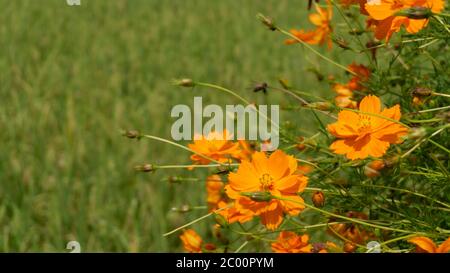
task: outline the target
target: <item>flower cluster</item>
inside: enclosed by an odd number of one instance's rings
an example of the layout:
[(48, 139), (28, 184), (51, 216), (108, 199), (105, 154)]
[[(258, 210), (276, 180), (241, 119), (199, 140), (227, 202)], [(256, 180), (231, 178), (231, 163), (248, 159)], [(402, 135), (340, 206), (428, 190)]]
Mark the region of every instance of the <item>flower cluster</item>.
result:
[[(287, 253), (365, 252), (371, 250), (368, 244), (372, 241), (383, 242), (381, 251), (444, 253), (450, 252), (449, 224), (450, 192), (448, 185), (450, 108), (448, 104), (450, 83), (448, 77), (449, 73), (448, 42), (450, 31), (443, 0), (343, 0), (335, 1), (308, 1), (315, 6), (308, 18), (315, 28), (286, 31), (265, 15), (259, 16), (265, 26), (288, 37), (284, 44), (306, 47), (321, 60), (348, 73), (349, 79), (344, 83), (334, 80), (334, 76), (327, 77), (335, 93), (329, 97), (313, 90), (309, 92), (299, 91), (284, 80), (280, 80), (280, 89), (264, 82), (264, 93), (281, 91), (295, 100), (295, 105), (285, 108), (310, 111), (317, 125), (312, 132), (309, 128), (297, 128), (291, 123), (282, 123), (280, 147), (273, 151), (259, 151), (253, 143), (243, 140), (234, 140), (228, 131), (216, 131), (204, 136), (196, 136), (195, 140), (184, 148), (192, 153), (190, 165), (180, 165), (181, 170), (209, 170), (203, 178), (195, 179), (206, 192), (203, 206), (197, 204), (174, 210), (184, 213), (203, 208), (207, 214), (171, 231), (168, 235), (184, 229), (180, 237), (185, 250), (189, 252), (225, 252), (230, 250), (241, 251), (245, 246), (250, 251), (268, 251)], [(330, 50), (334, 41), (339, 46), (338, 50), (349, 52), (358, 57), (348, 65), (340, 65), (327, 50), (315, 49), (314, 45), (325, 45)], [(215, 243), (205, 243), (195, 231), (186, 228), (206, 219), (212, 219), (213, 229), (206, 236)], [(234, 91), (215, 85), (198, 83), (192, 80), (181, 80), (178, 85), (189, 88), (206, 87), (225, 92), (249, 103)], [(332, 20), (333, 13), (344, 17), (338, 28)], [(349, 40), (337, 38), (335, 31), (349, 34)], [(176, 182), (192, 181), (192, 178), (177, 177)], [(152, 171), (159, 168), (155, 165), (150, 165)], [(210, 221), (205, 227), (211, 227)]]

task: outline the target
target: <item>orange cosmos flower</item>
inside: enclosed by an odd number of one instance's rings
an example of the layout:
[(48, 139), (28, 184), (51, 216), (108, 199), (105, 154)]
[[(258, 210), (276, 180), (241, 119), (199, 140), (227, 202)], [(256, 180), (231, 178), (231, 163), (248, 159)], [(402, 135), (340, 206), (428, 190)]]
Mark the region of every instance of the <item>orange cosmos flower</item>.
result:
[[(330, 149), (337, 154), (344, 154), (351, 160), (368, 158), (368, 156), (377, 157), (383, 156), (386, 152), (391, 143), (401, 143), (401, 137), (407, 134), (407, 128), (390, 120), (382, 118), (383, 117), (398, 121), (401, 117), (400, 108), (398, 104), (393, 107), (381, 110), (381, 103), (380, 98), (370, 95), (363, 98), (359, 106), (359, 110), (364, 113), (357, 113), (346, 110), (341, 111), (338, 116), (338, 122), (328, 125), (328, 131), (339, 139), (331, 144)], [(366, 114), (365, 113), (376, 114), (377, 116)]]
[(282, 231), (277, 239), (277, 242), (271, 244), (272, 251), (276, 253), (311, 253), (312, 249), (312, 245), (308, 243), (309, 237), (307, 234), (301, 235), (297, 235), (296, 233), (287, 231)]
[[(212, 132), (206, 136), (202, 136), (200, 139), (196, 140), (195, 139), (193, 144), (188, 144), (189, 148), (194, 151), (201, 154), (223, 163), (229, 162), (233, 158), (239, 158), (241, 151), (239, 147), (239, 143), (235, 143), (226, 139), (231, 139), (231, 138), (226, 130), (224, 130), (223, 133), (217, 132)], [(191, 159), (194, 163), (199, 164), (209, 164), (211, 161), (197, 154), (191, 155)]]
[[(332, 46), (331, 34), (332, 30), (331, 23), (332, 13), (332, 9), (331, 5), (329, 1), (327, 1), (327, 9), (319, 7), (320, 6), (316, 5), (316, 9), (317, 13), (310, 14), (309, 19), (317, 28), (309, 31), (299, 30), (292, 29), (290, 32), (299, 39), (309, 44), (315, 45), (319, 44), (322, 45), (326, 43), (330, 50)], [(291, 44), (298, 43), (298, 41), (294, 39), (289, 39), (284, 42), (289, 45)]]
[[(378, 21), (375, 32), (375, 37), (380, 40), (385, 38), (388, 42), (394, 32), (400, 31), (402, 25), (405, 27), (408, 33), (417, 33), (428, 24), (429, 19), (427, 18), (431, 15), (430, 11), (434, 13), (438, 13), (442, 11), (444, 7), (444, 0), (374, 0), (366, 2), (365, 7), (368, 13), (373, 19)], [(424, 14), (419, 15), (420, 12)]]
[[(297, 162), (293, 157), (286, 154), (282, 150), (277, 150), (268, 157), (264, 152), (254, 152), (251, 162), (246, 160), (242, 161), (236, 173), (229, 173), (229, 183), (225, 188), (227, 194), (230, 198), (235, 200), (235, 208), (240, 212), (244, 214), (251, 213), (256, 216), (260, 216), (263, 224), (269, 229), (274, 230), (281, 224), (284, 214), (296, 215), (304, 209), (303, 199), (296, 194), (303, 191), (307, 184), (307, 177), (297, 173)], [(288, 201), (271, 198), (271, 196), (286, 198), (294, 201)]]
[(192, 253), (201, 253), (202, 251), (202, 246), (203, 242), (201, 238), (194, 230), (190, 229), (184, 231), (180, 238), (183, 244), (184, 249), (189, 252)]
[(449, 253), (450, 251), (450, 236), (448, 239), (438, 246), (430, 239), (426, 237), (415, 237), (407, 241), (416, 245), (416, 252), (427, 253)]

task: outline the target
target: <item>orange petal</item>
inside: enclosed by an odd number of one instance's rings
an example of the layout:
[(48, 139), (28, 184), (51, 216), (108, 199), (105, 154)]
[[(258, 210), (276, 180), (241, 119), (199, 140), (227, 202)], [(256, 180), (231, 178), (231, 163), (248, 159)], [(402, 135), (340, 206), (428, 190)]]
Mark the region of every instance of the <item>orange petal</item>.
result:
[(450, 251), (450, 236), (448, 239), (441, 244), (438, 248), (436, 252), (439, 253), (449, 253)]
[(303, 204), (304, 202), (304, 200), (300, 197), (296, 195), (292, 195), (294, 196), (282, 196), (285, 197), (287, 199), (293, 200), (291, 201), (283, 200), (283, 207), (284, 211), (288, 213), (290, 215), (296, 215), (302, 211), (305, 207)]
[(287, 173), (289, 173), (289, 162), (288, 157), (284, 152), (280, 150), (276, 150), (275, 152), (270, 155), (269, 159), (268, 170), (270, 174), (274, 180), (278, 180)]
[(377, 96), (369, 95), (365, 97), (364, 97), (360, 103), (359, 108), (359, 110), (363, 112), (374, 113), (378, 114), (381, 110), (381, 103), (380, 99)]
[(436, 246), (432, 240), (426, 237), (415, 237), (411, 239), (410, 238), (409, 242), (414, 244), (423, 250), (429, 253), (435, 253), (436, 249)]
[(365, 6), (366, 11), (367, 11), (372, 18), (376, 20), (383, 20), (391, 16), (395, 13), (396, 10), (392, 9), (390, 3), (385, 3), (381, 1), (381, 3), (377, 4), (366, 3)]
[(418, 32), (427, 25), (428, 21), (427, 19), (416, 20), (410, 19), (408, 22), (406, 29), (408, 33), (416, 33)]
[(283, 219), (283, 212), (281, 206), (277, 206), (277, 209), (276, 209), (272, 211), (264, 212), (260, 215), (262, 224), (263, 224), (270, 230), (274, 230), (282, 223)]

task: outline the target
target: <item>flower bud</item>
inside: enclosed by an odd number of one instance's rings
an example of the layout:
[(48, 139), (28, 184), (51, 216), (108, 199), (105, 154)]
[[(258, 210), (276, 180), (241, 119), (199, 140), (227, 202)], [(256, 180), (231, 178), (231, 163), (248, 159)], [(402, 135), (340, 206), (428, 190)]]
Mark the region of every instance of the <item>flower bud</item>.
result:
[(415, 87), (411, 92), (414, 97), (421, 97), (430, 96), (432, 94), (432, 90), (428, 89), (430, 88), (420, 87)]
[(133, 168), (137, 171), (144, 172), (153, 172), (157, 169), (153, 166), (155, 165), (149, 164), (144, 164), (142, 165), (138, 165)]
[(269, 193), (271, 192), (261, 191), (258, 191), (254, 192), (241, 192), (240, 194), (243, 196), (248, 197), (252, 200), (256, 202), (267, 202), (271, 200), (272, 200), (272, 195)]
[(347, 50), (352, 48), (348, 44), (347, 40), (346, 42), (342, 37), (337, 37), (333, 39), (333, 40), (337, 45), (343, 49)]
[(189, 212), (191, 209), (189, 205), (182, 205), (182, 206), (178, 208), (179, 207), (172, 207), (171, 211), (172, 210), (174, 212), (180, 212), (182, 213)]
[(216, 250), (216, 246), (214, 244), (210, 243), (206, 243), (204, 246), (204, 249), (208, 251), (212, 251)]
[(274, 31), (276, 30), (276, 28), (272, 19), (263, 15), (264, 14), (258, 14), (258, 16), (257, 16), (263, 24), (269, 28), (269, 30)]
[(174, 80), (174, 84), (179, 86), (186, 87), (194, 87), (195, 85), (195, 84), (192, 79), (190, 79), (184, 78), (186, 79)]
[(135, 130), (127, 130), (122, 133), (122, 135), (131, 139), (140, 139), (141, 137), (141, 135), (139, 131)]
[(415, 20), (422, 19), (426, 19), (430, 18), (433, 14), (433, 13), (430, 8), (418, 6), (414, 6), (409, 8), (401, 10), (395, 14), (398, 16), (403, 16), (407, 17), (411, 19), (417, 19)]
[(332, 107), (331, 103), (327, 102), (313, 102), (308, 104), (308, 107), (315, 109), (321, 110), (324, 111), (330, 110)]
[(312, 201), (314, 205), (314, 206), (320, 208), (324, 206), (325, 202), (325, 197), (323, 192), (321, 191), (316, 191), (312, 196)]

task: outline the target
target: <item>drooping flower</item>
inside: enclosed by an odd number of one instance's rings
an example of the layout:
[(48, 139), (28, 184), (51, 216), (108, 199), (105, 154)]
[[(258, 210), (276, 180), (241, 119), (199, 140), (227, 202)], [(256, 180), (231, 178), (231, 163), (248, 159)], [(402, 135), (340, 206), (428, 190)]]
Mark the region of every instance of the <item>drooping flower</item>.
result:
[[(327, 44), (329, 50), (332, 46), (331, 32), (332, 33), (331, 21), (332, 15), (332, 7), (329, 1), (327, 1), (327, 8), (322, 8), (316, 4), (316, 9), (317, 13), (309, 14), (309, 21), (317, 27), (311, 31), (297, 30), (294, 29), (290, 31), (292, 35), (305, 42), (309, 44), (316, 45), (318, 44), (321, 45)], [(298, 41), (294, 39), (289, 39), (284, 42), (289, 45), (291, 44), (298, 43)]]
[(337, 154), (342, 154), (351, 160), (368, 158), (369, 156), (376, 157), (380, 157), (384, 155), (391, 144), (398, 143), (402, 141), (401, 137), (407, 134), (407, 128), (400, 124), (391, 120), (399, 121), (401, 116), (399, 105), (381, 110), (381, 103), (380, 98), (370, 95), (363, 98), (359, 106), (360, 113), (356, 113), (345, 109), (338, 114), (338, 122), (328, 125), (328, 131), (338, 139), (331, 144), (330, 149)]
[(371, 72), (365, 65), (353, 63), (347, 66), (349, 70), (356, 74), (352, 76), (348, 83), (344, 84), (336, 83), (333, 88), (337, 95), (335, 98), (335, 103), (338, 107), (345, 108), (350, 108), (355, 109), (357, 105), (356, 101), (353, 100), (353, 91), (363, 91), (367, 88), (363, 85), (370, 79)]
[(417, 33), (427, 25), (429, 20), (430, 13), (438, 13), (442, 11), (444, 7), (444, 0), (374, 0), (366, 2), (365, 7), (368, 13), (373, 19), (377, 21), (375, 33), (375, 37), (380, 40), (385, 39), (389, 41), (393, 33), (399, 31), (403, 25), (408, 33)]
[[(303, 191), (307, 184), (307, 177), (297, 173), (297, 162), (293, 157), (286, 154), (282, 150), (277, 150), (268, 157), (264, 152), (255, 152), (252, 157), (252, 161), (243, 160), (236, 173), (229, 173), (229, 183), (225, 188), (227, 194), (230, 198), (235, 200), (235, 208), (240, 212), (244, 214), (250, 213), (255, 216), (260, 216), (262, 223), (269, 229), (274, 230), (282, 223), (284, 214), (296, 215), (304, 209), (303, 200), (298, 194)], [(279, 200), (281, 199), (290, 199), (288, 200)]]
[(189, 252), (192, 253), (201, 253), (202, 251), (202, 247), (203, 241), (199, 235), (193, 230), (189, 229), (184, 231), (182, 235), (180, 235), (180, 238), (183, 244), (184, 249)]
[(272, 251), (276, 253), (311, 253), (312, 249), (312, 245), (308, 243), (309, 237), (307, 234), (301, 235), (297, 235), (296, 233), (288, 231), (282, 231), (278, 237), (276, 242), (271, 243)]
[[(205, 136), (197, 137), (200, 139), (194, 140), (194, 144), (188, 144), (188, 146), (191, 150), (220, 162), (225, 163), (230, 162), (232, 158), (239, 158), (241, 151), (239, 147), (239, 143), (237, 143), (230, 141), (231, 137), (225, 129), (223, 132), (212, 132)], [(192, 154), (191, 159), (194, 163), (199, 164), (208, 164), (212, 161), (197, 154)]]
[(361, 90), (360, 91), (365, 89), (364, 83), (368, 81), (370, 77), (371, 73), (371, 72), (368, 67), (362, 64), (357, 64), (354, 62), (348, 66), (349, 70), (355, 73), (355, 74), (350, 80), (348, 84), (347, 84), (349, 89), (353, 91), (357, 90)]
[(416, 245), (416, 252), (435, 253), (449, 253), (450, 251), (450, 237), (445, 241), (438, 246), (429, 238), (427, 237), (415, 237), (407, 241)]
[(224, 184), (221, 179), (219, 175), (212, 175), (207, 177), (206, 182), (207, 199), (208, 207), (209, 210), (216, 210), (220, 201), (224, 201), (225, 196), (223, 191), (224, 189)]

